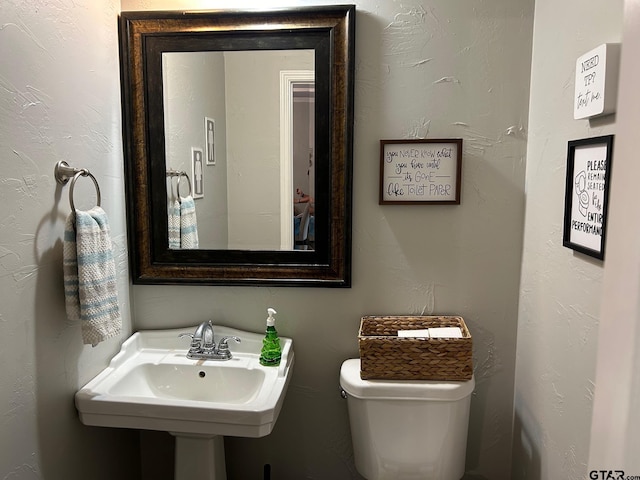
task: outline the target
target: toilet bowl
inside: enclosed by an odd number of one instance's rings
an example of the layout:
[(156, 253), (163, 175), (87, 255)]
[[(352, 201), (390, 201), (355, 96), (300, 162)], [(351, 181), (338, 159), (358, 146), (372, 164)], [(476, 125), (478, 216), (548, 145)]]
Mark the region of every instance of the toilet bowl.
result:
[(348, 359), (342, 364), (340, 375), (340, 386), (346, 394), (355, 462), (358, 472), (368, 480), (458, 480), (464, 475), (470, 400), (475, 384), (474, 379), (467, 381), (362, 380), (360, 376), (360, 359)]

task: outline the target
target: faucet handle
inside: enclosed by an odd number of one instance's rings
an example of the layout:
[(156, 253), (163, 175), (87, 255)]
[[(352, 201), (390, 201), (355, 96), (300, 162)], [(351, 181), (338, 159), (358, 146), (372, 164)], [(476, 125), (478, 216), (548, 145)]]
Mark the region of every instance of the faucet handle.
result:
[(233, 340), (237, 342), (237, 343), (241, 343), (241, 339), (237, 336), (231, 336), (225, 336), (219, 341), (219, 345), (218, 348), (225, 347), (225, 345), (228, 349), (228, 340)]
[(229, 349), (228, 340), (233, 340), (238, 343), (242, 342), (240, 338), (236, 336), (224, 336), (219, 342), (217, 350), (219, 354), (228, 355), (228, 358), (231, 358), (231, 354)]
[(190, 349), (196, 348), (200, 348), (200, 340), (199, 340), (195, 338), (193, 333), (181, 333), (177, 336), (180, 338), (189, 337), (191, 340)]

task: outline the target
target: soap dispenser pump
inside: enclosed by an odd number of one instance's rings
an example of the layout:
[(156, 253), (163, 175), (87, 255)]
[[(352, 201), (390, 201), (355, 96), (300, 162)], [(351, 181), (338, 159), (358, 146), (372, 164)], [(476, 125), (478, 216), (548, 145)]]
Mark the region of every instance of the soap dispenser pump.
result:
[(282, 351), (278, 334), (275, 328), (275, 320), (274, 316), (277, 312), (272, 307), (267, 309), (268, 314), (267, 323), (266, 334), (263, 340), (263, 344), (259, 361), (261, 365), (268, 366), (278, 366), (280, 363)]

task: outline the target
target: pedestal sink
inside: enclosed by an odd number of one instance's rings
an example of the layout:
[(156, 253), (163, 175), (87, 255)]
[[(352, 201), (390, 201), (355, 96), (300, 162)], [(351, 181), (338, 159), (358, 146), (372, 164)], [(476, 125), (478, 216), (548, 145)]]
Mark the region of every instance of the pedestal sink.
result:
[(120, 351), (112, 360), (107, 368), (76, 393), (75, 400), (81, 421), (86, 425), (168, 431), (176, 437), (176, 480), (226, 480), (224, 460), (223, 436), (260, 437), (268, 435), (272, 431), (284, 400), (294, 360), (291, 338), (280, 338), (283, 351), (280, 365), (276, 367), (265, 367), (259, 364), (259, 359), (263, 335), (221, 326), (214, 326), (215, 337), (238, 336), (242, 343), (230, 345), (233, 358), (225, 361), (213, 360), (193, 360), (186, 357), (189, 345), (189, 338), (179, 338), (179, 333), (195, 331), (196, 326), (187, 328), (137, 332), (124, 342)]

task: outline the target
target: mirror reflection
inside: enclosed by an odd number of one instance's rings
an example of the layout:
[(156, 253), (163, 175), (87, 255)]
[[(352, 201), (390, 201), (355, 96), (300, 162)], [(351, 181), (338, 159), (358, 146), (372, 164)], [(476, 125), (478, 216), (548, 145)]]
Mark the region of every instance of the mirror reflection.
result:
[(169, 249), (248, 250), (313, 250), (315, 239), (315, 50), (247, 50), (243, 51), (212, 51), (162, 52), (162, 60), (168, 225)]
[(355, 5), (327, 5), (273, 10), (185, 12), (122, 12), (119, 25), (128, 230), (133, 283), (350, 287), (351, 277), (351, 226)]

